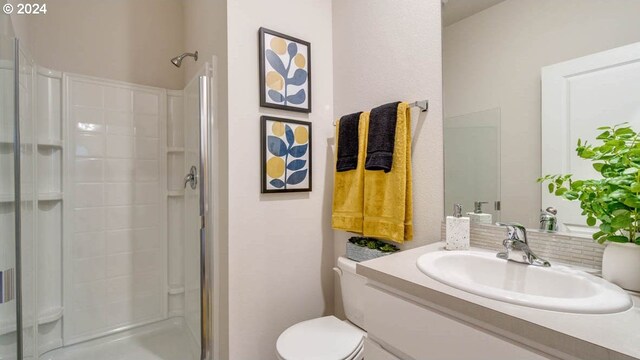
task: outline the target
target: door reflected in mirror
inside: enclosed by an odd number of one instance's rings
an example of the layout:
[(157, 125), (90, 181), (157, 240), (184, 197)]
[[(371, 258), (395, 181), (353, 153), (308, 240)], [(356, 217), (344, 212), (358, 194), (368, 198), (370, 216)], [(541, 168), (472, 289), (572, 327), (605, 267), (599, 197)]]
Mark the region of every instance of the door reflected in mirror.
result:
[[(588, 236), (595, 231), (588, 227), (577, 202), (569, 202), (551, 194), (535, 180), (543, 175), (573, 173), (575, 179), (599, 177), (589, 164), (575, 154), (577, 139), (596, 139), (597, 127), (629, 122), (636, 131), (640, 129), (640, 40), (640, 0), (515, 0), (493, 1), (449, 0), (443, 7), (444, 147), (445, 159), (445, 213), (450, 214), (453, 203), (463, 203), (466, 212), (474, 212), (474, 202), (487, 201), (482, 212), (491, 214), (492, 221), (520, 222), (530, 229), (548, 228), (548, 206), (556, 209), (558, 231)], [(465, 5), (447, 6), (453, 2)]]

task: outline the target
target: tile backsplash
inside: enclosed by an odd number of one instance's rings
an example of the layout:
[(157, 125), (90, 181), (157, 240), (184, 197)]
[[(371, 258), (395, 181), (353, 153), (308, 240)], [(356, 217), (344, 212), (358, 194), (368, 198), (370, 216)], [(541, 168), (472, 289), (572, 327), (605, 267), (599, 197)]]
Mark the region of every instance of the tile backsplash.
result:
[[(599, 244), (588, 237), (579, 237), (556, 233), (545, 233), (534, 230), (526, 232), (530, 248), (540, 257), (553, 263), (553, 261), (569, 265), (593, 269), (597, 270), (601, 270), (602, 258), (604, 246)], [(470, 235), (471, 246), (496, 251), (501, 251), (504, 249), (502, 242), (506, 236), (506, 229), (502, 227), (486, 225), (480, 225), (472, 224)], [(441, 239), (446, 239), (446, 227), (443, 221), (441, 228)]]

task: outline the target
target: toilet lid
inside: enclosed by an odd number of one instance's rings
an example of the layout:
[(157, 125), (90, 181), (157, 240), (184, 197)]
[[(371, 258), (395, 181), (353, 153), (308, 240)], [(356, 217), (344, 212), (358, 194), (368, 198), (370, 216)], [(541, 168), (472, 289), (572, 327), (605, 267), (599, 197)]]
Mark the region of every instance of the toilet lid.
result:
[(297, 360), (301, 359), (316, 360), (339, 360), (350, 359), (353, 354), (361, 347), (365, 333), (358, 328), (342, 321), (333, 316), (327, 316), (306, 321), (293, 325), (283, 332), (278, 339), (276, 345), (278, 353), (284, 360)]

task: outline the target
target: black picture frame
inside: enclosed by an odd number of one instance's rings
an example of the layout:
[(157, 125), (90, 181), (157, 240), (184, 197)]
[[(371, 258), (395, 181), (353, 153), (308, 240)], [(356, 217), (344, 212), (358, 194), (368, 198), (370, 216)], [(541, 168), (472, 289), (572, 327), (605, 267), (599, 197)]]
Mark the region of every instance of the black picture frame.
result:
[[(311, 44), (306, 41), (262, 27), (258, 30), (259, 40), (259, 76), (260, 106), (277, 109), (297, 112), (308, 113), (312, 113), (311, 52)], [(288, 49), (291, 42), (301, 45), (306, 46), (306, 55), (305, 66), (301, 69), (306, 71), (306, 87), (301, 85), (299, 91), (306, 89), (305, 96), (306, 106), (288, 105), (287, 98), (300, 94), (299, 92), (293, 95), (287, 93), (288, 86), (298, 86), (295, 84), (288, 85), (288, 80), (295, 80), (299, 78), (294, 76), (289, 79), (288, 72), (283, 84), (285, 96), (278, 91), (271, 89), (273, 91), (284, 99), (284, 104), (279, 104), (271, 98), (267, 96), (267, 63), (266, 59), (267, 55), (266, 51), (271, 49), (266, 49), (267, 44), (264, 38), (268, 35), (279, 38), (289, 42), (286, 46), (286, 54), (288, 58), (288, 66), (282, 70), (289, 71), (291, 66), (300, 64), (296, 61), (292, 61), (292, 57), (289, 54)], [(304, 53), (298, 53), (295, 55), (302, 54), (304, 60)], [(282, 76), (281, 72), (273, 71), (278, 73)], [(279, 57), (281, 55), (274, 55)], [(273, 69), (270, 64), (269, 67)]]
[[(268, 116), (261, 116), (260, 134), (261, 138), (260, 165), (261, 163), (261, 193), (312, 192), (312, 124), (311, 122)], [(268, 170), (272, 168), (267, 163), (276, 157), (283, 158), (284, 164), (283, 172), (284, 180), (280, 177), (273, 177), (268, 174)], [(290, 180), (296, 173), (300, 175), (304, 170), (308, 170), (303, 178), (306, 182), (303, 181), (291, 184)], [(304, 127), (307, 131), (307, 142), (298, 142), (300, 135), (304, 135), (304, 131), (298, 131), (298, 127)], [(281, 123), (283, 134), (274, 134), (274, 123)], [(291, 166), (292, 163), (297, 161), (301, 165), (300, 159), (307, 162), (301, 167)], [(307, 148), (302, 156), (295, 156), (301, 153), (298, 150), (306, 144)], [(278, 184), (282, 183), (283, 187), (278, 189), (271, 181), (274, 181)], [(271, 136), (279, 138), (282, 143), (276, 141), (270, 142), (274, 139), (269, 139)], [(276, 150), (267, 149), (272, 143)], [(299, 187), (300, 183), (308, 185), (304, 187)], [(286, 155), (279, 155), (284, 151), (286, 150)], [(289, 137), (293, 137), (293, 141), (289, 141)], [(296, 182), (299, 177), (291, 182)], [(289, 155), (293, 160), (289, 161)], [(294, 172), (288, 175), (288, 171)], [(290, 128), (291, 132), (288, 134)], [(294, 188), (287, 187), (294, 186)]]

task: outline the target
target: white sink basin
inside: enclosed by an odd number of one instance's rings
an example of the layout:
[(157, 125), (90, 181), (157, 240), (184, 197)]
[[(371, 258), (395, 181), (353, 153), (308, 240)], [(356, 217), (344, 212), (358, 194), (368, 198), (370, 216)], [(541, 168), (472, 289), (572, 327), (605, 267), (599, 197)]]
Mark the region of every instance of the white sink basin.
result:
[(452, 287), (488, 298), (530, 307), (564, 312), (598, 314), (613, 313), (627, 310), (632, 307), (631, 297), (620, 288), (602, 279), (577, 270), (562, 266), (543, 267), (521, 264), (496, 258), (495, 254), (475, 251), (438, 251), (422, 255), (416, 262), (420, 271), (432, 278)]

